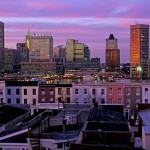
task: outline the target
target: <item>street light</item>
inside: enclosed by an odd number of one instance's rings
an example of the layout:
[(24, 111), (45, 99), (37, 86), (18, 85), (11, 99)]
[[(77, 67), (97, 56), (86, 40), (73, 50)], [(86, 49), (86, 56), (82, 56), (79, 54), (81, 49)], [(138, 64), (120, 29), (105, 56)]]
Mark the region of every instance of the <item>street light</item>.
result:
[(141, 66), (138, 66), (137, 69), (137, 71), (139, 75), (139, 79), (140, 79), (142, 70)]

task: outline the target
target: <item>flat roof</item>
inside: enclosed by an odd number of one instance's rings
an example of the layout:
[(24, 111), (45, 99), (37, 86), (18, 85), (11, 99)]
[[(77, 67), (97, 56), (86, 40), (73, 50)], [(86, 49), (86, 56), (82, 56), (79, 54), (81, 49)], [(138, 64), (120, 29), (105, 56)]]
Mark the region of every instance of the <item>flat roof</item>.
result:
[(2, 125), (7, 123), (17, 118), (18, 117), (23, 115), (29, 111), (22, 109), (19, 108), (6, 105), (2, 106), (0, 108), (0, 124)]

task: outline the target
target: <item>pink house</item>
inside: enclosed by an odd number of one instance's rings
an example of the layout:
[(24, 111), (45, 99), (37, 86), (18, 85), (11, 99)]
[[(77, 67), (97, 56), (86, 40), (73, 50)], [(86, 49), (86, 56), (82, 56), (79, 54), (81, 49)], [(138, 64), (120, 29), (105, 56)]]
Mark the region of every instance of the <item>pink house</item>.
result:
[(106, 96), (106, 104), (124, 104), (124, 88), (123, 83), (111, 82), (112, 83), (107, 83)]

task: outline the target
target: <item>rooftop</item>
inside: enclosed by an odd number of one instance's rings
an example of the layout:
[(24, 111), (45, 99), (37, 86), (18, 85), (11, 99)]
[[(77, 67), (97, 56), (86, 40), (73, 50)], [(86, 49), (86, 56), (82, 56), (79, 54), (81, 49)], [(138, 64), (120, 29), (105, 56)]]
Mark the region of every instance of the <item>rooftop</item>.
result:
[(23, 115), (24, 114), (28, 112), (27, 110), (21, 109), (19, 108), (6, 105), (2, 106), (0, 108), (0, 125), (6, 124), (7, 123), (13, 120), (18, 117)]

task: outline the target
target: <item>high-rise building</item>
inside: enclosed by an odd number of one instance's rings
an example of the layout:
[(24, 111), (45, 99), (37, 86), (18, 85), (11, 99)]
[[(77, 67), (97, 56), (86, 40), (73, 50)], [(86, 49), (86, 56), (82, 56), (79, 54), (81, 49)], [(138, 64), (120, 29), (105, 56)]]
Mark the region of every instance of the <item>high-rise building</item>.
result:
[(149, 61), (148, 63), (149, 57), (149, 25), (139, 24), (135, 25), (131, 25), (130, 28), (130, 77), (133, 78), (148, 78), (149, 76)]
[(3, 67), (4, 63), (3, 65), (4, 61), (4, 23), (2, 22), (0, 22), (0, 71), (1, 73), (3, 68), (4, 69)]
[(60, 45), (54, 48), (54, 58), (66, 58), (66, 47), (64, 45)]
[(82, 43), (78, 43), (78, 40), (69, 39), (68, 41), (67, 39), (66, 48), (66, 60), (69, 61), (84, 61), (84, 44)]
[(118, 48), (117, 39), (115, 39), (113, 34), (110, 34), (109, 39), (106, 39), (106, 71), (112, 71), (110, 72), (119, 71), (120, 69), (120, 50)]
[(26, 36), (26, 46), (29, 50), (29, 62), (36, 62), (43, 61), (43, 62), (52, 60), (53, 56), (53, 36), (51, 34), (47, 33), (32, 33), (28, 32)]
[(28, 62), (29, 60), (29, 50), (25, 45), (25, 43), (17, 43), (17, 51), (18, 61), (19, 65), (21, 62)]
[(84, 45), (84, 60), (86, 61), (90, 61), (90, 50), (88, 46), (86, 45)]
[(4, 51), (4, 69), (6, 73), (13, 73), (14, 69), (15, 66), (18, 65), (17, 52), (17, 50), (15, 49), (11, 49), (5, 48)]

